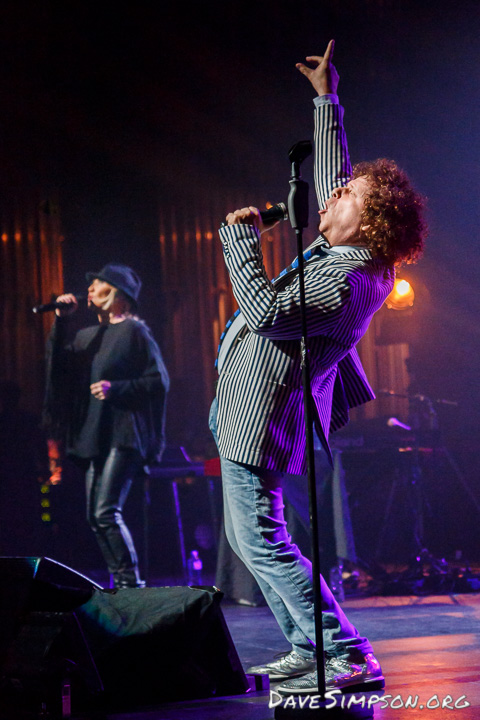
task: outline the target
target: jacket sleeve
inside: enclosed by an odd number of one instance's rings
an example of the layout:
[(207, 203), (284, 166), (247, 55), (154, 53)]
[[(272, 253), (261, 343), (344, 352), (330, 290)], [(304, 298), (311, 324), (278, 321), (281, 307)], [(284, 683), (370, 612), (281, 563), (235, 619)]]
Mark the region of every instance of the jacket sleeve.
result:
[[(223, 245), (225, 260), (232, 284), (233, 293), (251, 331), (273, 339), (301, 339), (300, 293), (298, 276), (294, 277), (290, 285), (278, 291), (269, 279), (264, 266), (259, 233), (251, 225), (231, 225), (220, 229), (220, 235)], [(346, 184), (351, 174), (351, 169), (346, 136), (343, 126), (343, 108), (339, 105), (328, 102), (316, 105), (314, 120), (315, 157), (314, 162), (315, 185), (319, 204), (322, 208), (335, 187)], [(330, 334), (348, 309), (351, 298), (351, 289), (346, 274), (336, 269), (334, 263), (324, 263), (312, 260), (305, 267), (305, 290), (307, 305), (307, 330), (310, 335)]]
[[(253, 226), (241, 224), (223, 227), (219, 232), (224, 244), (225, 261), (228, 269), (234, 294), (249, 329), (253, 332), (271, 339), (300, 339), (302, 335), (299, 281), (297, 274), (283, 290), (278, 290), (268, 278), (264, 268), (259, 235)], [(318, 335), (331, 334), (349, 307), (351, 296), (351, 288), (346, 273), (335, 268), (335, 263), (325, 263), (321, 261), (311, 260), (305, 267), (305, 291), (307, 311), (307, 329), (309, 335)]]
[(331, 103), (316, 104), (314, 115), (314, 143), (315, 147), (314, 162), (314, 176), (315, 186), (319, 208), (323, 210), (326, 201), (331, 195), (335, 187), (346, 185), (351, 177), (352, 169), (350, 161), (346, 134), (343, 125), (344, 108), (340, 105)]
[(48, 437), (58, 440), (63, 440), (67, 426), (71, 405), (72, 384), (71, 380), (72, 366), (70, 360), (73, 353), (72, 345), (67, 343), (67, 319), (56, 318), (51, 330), (46, 347), (45, 371), (46, 379), (45, 391), (42, 414), (42, 426), (46, 432)]

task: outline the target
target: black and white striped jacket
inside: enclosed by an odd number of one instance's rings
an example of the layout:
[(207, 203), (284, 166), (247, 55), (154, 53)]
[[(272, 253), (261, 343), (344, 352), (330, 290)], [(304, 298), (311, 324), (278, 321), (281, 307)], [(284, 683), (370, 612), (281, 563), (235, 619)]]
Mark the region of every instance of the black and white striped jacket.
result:
[[(264, 268), (259, 232), (250, 225), (230, 225), (219, 230), (235, 297), (247, 324), (243, 338), (234, 345), (223, 363), (217, 386), (218, 409), (217, 430), (220, 455), (231, 460), (295, 474), (306, 473), (304, 413), (300, 353), (301, 324), (298, 273), (289, 273), (273, 285)], [(374, 260), (367, 248), (353, 248), (339, 255), (313, 256), (305, 266), (305, 288), (312, 395), (325, 436), (348, 422), (348, 409), (374, 398), (354, 346), (364, 334), (373, 315), (393, 288), (394, 270)], [(315, 107), (315, 183), (319, 204), (323, 208), (333, 189), (348, 182), (351, 170), (343, 124), (343, 109), (339, 105), (328, 103)], [(320, 236), (313, 245), (325, 243)]]

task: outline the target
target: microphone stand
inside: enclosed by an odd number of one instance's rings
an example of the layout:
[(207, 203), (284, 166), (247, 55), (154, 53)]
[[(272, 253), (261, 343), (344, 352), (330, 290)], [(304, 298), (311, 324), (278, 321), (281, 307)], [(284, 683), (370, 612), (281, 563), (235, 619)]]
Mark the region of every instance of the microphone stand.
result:
[[(306, 442), (306, 450), (311, 536), (312, 571), (314, 605), (314, 618), (318, 683), (318, 692), (321, 697), (325, 697), (326, 686), (325, 682), (321, 587), (320, 578), (320, 561), (318, 531), (318, 519), (314, 451), (313, 420), (313, 402), (311, 390), (306, 311), (303, 250), (303, 229), (308, 226), (308, 183), (300, 179), (300, 164), (312, 153), (312, 143), (308, 141), (300, 141), (289, 150), (291, 165), (290, 191), (288, 199), (288, 214), (291, 225), (296, 234), (298, 263), (302, 338), (301, 339), (301, 360)], [(325, 437), (320, 438), (331, 463), (331, 457)]]

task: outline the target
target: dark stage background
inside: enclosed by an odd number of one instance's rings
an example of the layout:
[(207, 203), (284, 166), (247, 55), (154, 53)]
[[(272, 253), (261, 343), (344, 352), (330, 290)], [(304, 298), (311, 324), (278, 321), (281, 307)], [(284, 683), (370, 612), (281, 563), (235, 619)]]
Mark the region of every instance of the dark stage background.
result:
[[(451, 555), (458, 550), (477, 561), (480, 493), (479, 406), (478, 360), (480, 349), (477, 246), (479, 226), (479, 94), (480, 8), (477, 1), (428, 3), (394, 0), (348, 0), (177, 3), (125, 2), (40, 2), (2, 2), (0, 9), (0, 159), (0, 211), (3, 230), (36, 203), (59, 220), (62, 235), (64, 288), (76, 292), (84, 290), (84, 274), (114, 260), (135, 266), (144, 281), (141, 312), (161, 344), (172, 380), (168, 414), (168, 441), (173, 448), (182, 445), (195, 459), (214, 454), (207, 428), (209, 385), (197, 370), (199, 352), (205, 364), (214, 363), (214, 342), (205, 342), (203, 326), (192, 324), (186, 344), (174, 349), (171, 308), (165, 280), (172, 272), (187, 278), (176, 301), (198, 313), (189, 273), (191, 260), (179, 254), (172, 269), (160, 248), (160, 233), (218, 225), (226, 211), (240, 205), (286, 200), (290, 170), (286, 153), (295, 141), (312, 137), (312, 87), (294, 66), (309, 54), (321, 54), (331, 36), (336, 39), (335, 63), (341, 76), (340, 93), (353, 161), (392, 156), (406, 169), (428, 200), (431, 233), (424, 259), (404, 273), (420, 291), (411, 327), (409, 372), (412, 392), (456, 403), (436, 405), (444, 445), (453, 460), (426, 468), (429, 539), (437, 551)], [(77, 477), (57, 491), (58, 534), (53, 548), (74, 566), (99, 561), (83, 524), (83, 501)], [(349, 461), (354, 518), (360, 512), (358, 530), (361, 534), (367, 508), (383, 507), (394, 471), (382, 461), (372, 470), (369, 483), (362, 480), (363, 459)], [(42, 349), (38, 343), (2, 365), (4, 378), (21, 381), (23, 409), (38, 414), (42, 392), (41, 381), (24, 382), (30, 364), (42, 367)], [(157, 544), (173, 557), (176, 550), (168, 520), (160, 521)], [(303, 175), (311, 184), (311, 225), (305, 241), (315, 237), (315, 207), (311, 161), (304, 162)], [(18, 545), (20, 553), (43, 554), (44, 540)], [(13, 481), (5, 491), (15, 506), (19, 486)], [(170, 501), (157, 490), (154, 501), (162, 509)], [(51, 281), (51, 292), (61, 292), (61, 279)], [(4, 509), (2, 521), (9, 535), (9, 516)], [(5, 279), (1, 297), (6, 304), (9, 297)], [(41, 527), (50, 543), (52, 526)], [(2, 315), (4, 332), (9, 333), (9, 320)], [(402, 515), (395, 521), (401, 526), (410, 519)], [(10, 542), (1, 552), (14, 555)], [(15, 292), (32, 292), (20, 283)], [(68, 535), (74, 518), (75, 538)]]

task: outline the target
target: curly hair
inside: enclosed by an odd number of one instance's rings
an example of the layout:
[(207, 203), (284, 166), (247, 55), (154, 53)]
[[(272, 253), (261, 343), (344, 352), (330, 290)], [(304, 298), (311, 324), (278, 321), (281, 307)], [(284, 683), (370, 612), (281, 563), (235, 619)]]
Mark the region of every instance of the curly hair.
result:
[(388, 264), (397, 265), (416, 262), (422, 252), (425, 238), (429, 232), (423, 216), (426, 201), (413, 187), (405, 172), (398, 167), (394, 161), (381, 158), (372, 162), (364, 162), (356, 164), (353, 169), (353, 178), (364, 177), (369, 183), (371, 191), (367, 196), (362, 214), (362, 222), (369, 227), (364, 232), (365, 240), (373, 255)]

